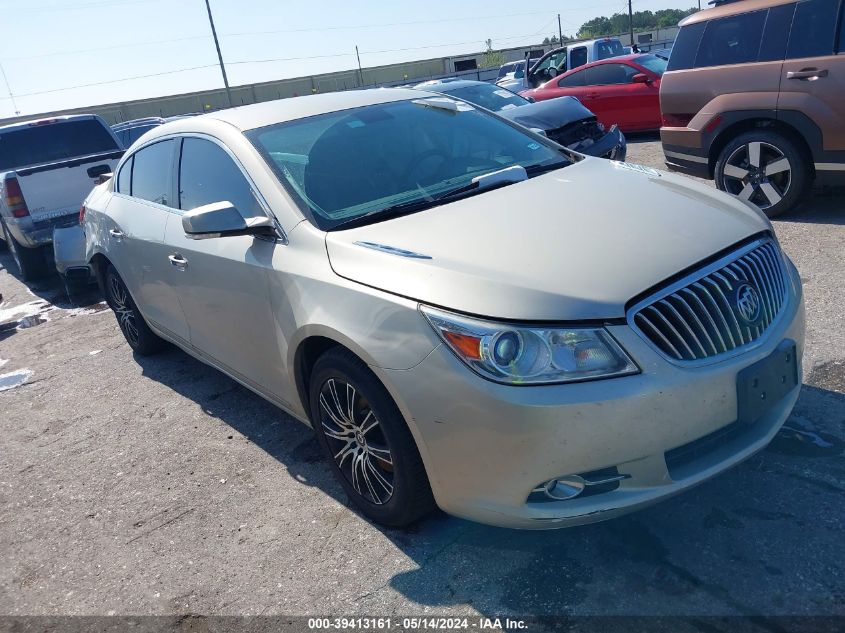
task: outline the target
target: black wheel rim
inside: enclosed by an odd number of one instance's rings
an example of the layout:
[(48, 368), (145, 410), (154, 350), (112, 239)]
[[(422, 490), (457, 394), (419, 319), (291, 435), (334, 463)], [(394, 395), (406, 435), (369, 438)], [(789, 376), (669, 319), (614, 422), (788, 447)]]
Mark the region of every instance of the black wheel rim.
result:
[(722, 179), (725, 190), (763, 209), (767, 209), (777, 204), (788, 194), (792, 181), (792, 166), (782, 150), (771, 144), (759, 141), (753, 141), (742, 145), (732, 152), (725, 163), (722, 173)]
[(330, 378), (323, 383), (319, 397), (321, 429), (327, 441), (336, 464), (346, 480), (363, 499), (376, 505), (383, 505), (392, 498), (394, 487), (394, 461), (380, 423), (368, 401), (353, 385), (339, 378)]
[(120, 328), (132, 346), (137, 346), (139, 342), (139, 335), (137, 319), (135, 312), (129, 301), (129, 295), (127, 289), (121, 280), (115, 276), (111, 276), (109, 280), (109, 290), (112, 302), (112, 307), (116, 315)]

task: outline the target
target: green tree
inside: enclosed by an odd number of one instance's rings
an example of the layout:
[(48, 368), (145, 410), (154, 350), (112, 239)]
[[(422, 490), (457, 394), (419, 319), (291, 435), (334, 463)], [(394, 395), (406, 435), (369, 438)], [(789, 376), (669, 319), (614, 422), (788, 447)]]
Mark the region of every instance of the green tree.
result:
[[(696, 7), (685, 10), (675, 9), (664, 9), (653, 12), (649, 10), (633, 12), (632, 21), (635, 31), (652, 30), (674, 26), (681, 20), (691, 14), (697, 12)], [(576, 35), (580, 38), (592, 38), (629, 32), (630, 27), (628, 13), (616, 13), (609, 17), (600, 16), (583, 23)]]

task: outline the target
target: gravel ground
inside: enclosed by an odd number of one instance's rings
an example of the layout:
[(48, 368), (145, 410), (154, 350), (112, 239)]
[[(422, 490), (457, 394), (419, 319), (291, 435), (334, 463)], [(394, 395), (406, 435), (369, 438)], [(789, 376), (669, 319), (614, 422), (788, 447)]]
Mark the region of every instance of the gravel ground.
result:
[[(740, 466), (683, 495), (635, 514), (601, 524), (550, 532), (518, 532), (487, 527), (438, 514), (405, 531), (378, 529), (354, 513), (323, 463), (311, 431), (218, 372), (175, 350), (150, 358), (133, 358), (112, 316), (94, 293), (69, 297), (55, 279), (27, 287), (8, 272), (9, 254), (0, 254), (0, 388), (25, 380), (24, 385), (0, 391), (0, 614), (92, 615), (120, 614), (379, 614), (585, 615), (594, 614), (697, 615), (845, 615), (843, 520), (845, 409), (845, 302), (841, 293), (845, 275), (845, 198), (813, 193), (796, 215), (775, 223), (778, 235), (804, 279), (809, 329), (802, 396), (785, 429), (768, 449)], [(662, 168), (662, 152), (653, 137), (631, 138), (629, 160)]]

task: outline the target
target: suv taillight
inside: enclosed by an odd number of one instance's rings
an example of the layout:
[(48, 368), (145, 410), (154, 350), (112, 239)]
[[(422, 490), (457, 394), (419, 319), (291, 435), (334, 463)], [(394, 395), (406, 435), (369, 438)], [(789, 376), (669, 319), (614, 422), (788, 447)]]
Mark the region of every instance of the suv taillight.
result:
[(86, 211), (86, 207), (83, 203), (80, 208), (79, 215), (79, 222), (80, 226), (84, 224), (83, 223)]
[(694, 116), (694, 114), (690, 113), (675, 114), (663, 113), (662, 116), (662, 125), (665, 127), (686, 127)]
[(14, 218), (22, 218), (30, 215), (18, 181), (14, 176), (7, 176), (4, 180), (4, 195), (6, 204)]

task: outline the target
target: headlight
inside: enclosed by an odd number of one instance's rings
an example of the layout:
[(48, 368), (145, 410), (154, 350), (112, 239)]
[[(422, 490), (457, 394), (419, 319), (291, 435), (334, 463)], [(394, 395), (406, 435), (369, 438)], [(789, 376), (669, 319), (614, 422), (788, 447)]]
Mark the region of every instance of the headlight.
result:
[(421, 311), (439, 336), (456, 355), (472, 369), (482, 376), (498, 382), (513, 384), (549, 384), (597, 378), (606, 378), (638, 373), (639, 369), (603, 327), (531, 327), (486, 321), (454, 314), (421, 305)]

